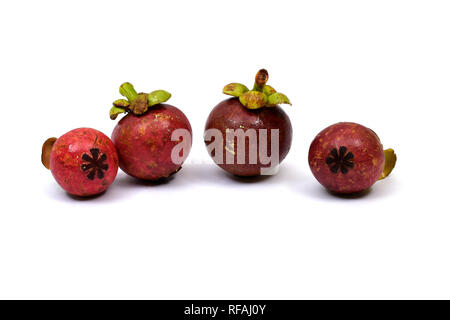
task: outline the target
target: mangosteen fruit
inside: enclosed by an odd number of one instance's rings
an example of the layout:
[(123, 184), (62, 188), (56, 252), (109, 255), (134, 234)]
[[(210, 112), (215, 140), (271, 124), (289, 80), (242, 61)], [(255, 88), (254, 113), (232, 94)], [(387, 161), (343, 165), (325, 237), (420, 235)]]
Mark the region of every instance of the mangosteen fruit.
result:
[(58, 138), (48, 138), (43, 145), (41, 160), (45, 167), (51, 171), (58, 184), (70, 194), (83, 197), (96, 195), (105, 191), (114, 180), (117, 174), (118, 168), (118, 155), (112, 141), (100, 131), (89, 128), (79, 128), (70, 131)]
[(189, 154), (192, 143), (192, 129), (189, 121), (182, 111), (172, 105), (164, 104), (172, 95), (165, 90), (157, 90), (150, 93), (137, 93), (131, 83), (123, 83), (118, 91), (127, 99), (120, 99), (115, 101), (110, 111), (110, 117), (113, 121), (121, 113), (128, 113), (118, 123), (113, 130), (112, 139), (119, 154), (119, 166), (124, 172), (133, 177), (146, 180), (156, 180), (168, 177), (180, 170), (182, 164)]
[(377, 134), (372, 130), (359, 124), (350, 122), (341, 122), (330, 126), (321, 131), (315, 138), (311, 144), (308, 157), (310, 169), (315, 177), (324, 187), (332, 192), (340, 194), (348, 194), (360, 192), (369, 188), (378, 180), (383, 179), (389, 175), (393, 169), (395, 165), (397, 157), (393, 149), (383, 150), (383, 146)]
[(227, 172), (237, 176), (253, 176), (274, 174), (278, 169), (278, 165), (282, 162), (290, 150), (292, 139), (292, 128), (290, 120), (279, 104), (291, 104), (286, 95), (278, 92), (272, 87), (266, 84), (268, 80), (268, 72), (264, 69), (260, 69), (256, 75), (253, 89), (249, 90), (245, 85), (238, 83), (230, 83), (224, 87), (223, 93), (234, 97), (223, 101), (213, 108), (206, 122), (204, 138), (208, 151), (214, 162)]

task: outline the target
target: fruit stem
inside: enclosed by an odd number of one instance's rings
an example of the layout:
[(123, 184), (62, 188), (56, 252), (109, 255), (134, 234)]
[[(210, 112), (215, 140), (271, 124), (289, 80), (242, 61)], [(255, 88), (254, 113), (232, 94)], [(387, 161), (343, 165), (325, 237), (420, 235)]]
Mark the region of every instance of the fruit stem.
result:
[(57, 138), (53, 137), (48, 139), (44, 142), (44, 143), (42, 147), (41, 161), (44, 166), (48, 169), (50, 170), (50, 157), (51, 151), (55, 142), (56, 142)]
[(255, 83), (253, 89), (253, 90), (261, 92), (263, 91), (263, 88), (267, 82), (269, 77), (268, 72), (266, 69), (262, 69), (258, 71), (255, 77)]
[(134, 88), (132, 84), (128, 82), (124, 82), (120, 87), (119, 91), (121, 95), (127, 98), (130, 103), (134, 101), (137, 97), (138, 95)]

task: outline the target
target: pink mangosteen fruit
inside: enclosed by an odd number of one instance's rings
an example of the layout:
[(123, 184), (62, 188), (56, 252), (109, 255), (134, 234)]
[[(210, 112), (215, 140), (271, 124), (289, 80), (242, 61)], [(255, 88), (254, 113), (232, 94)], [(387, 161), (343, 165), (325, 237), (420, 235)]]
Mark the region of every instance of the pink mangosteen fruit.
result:
[(70, 194), (83, 197), (97, 195), (105, 191), (113, 182), (117, 174), (118, 168), (118, 155), (112, 141), (100, 131), (89, 128), (79, 128), (70, 131), (58, 138), (51, 138), (47, 139), (42, 148), (42, 154), (41, 158), (42, 162), (47, 169), (50, 169), (55, 179), (60, 186)]
[(115, 120), (120, 113), (128, 113), (118, 123), (113, 130), (112, 139), (119, 155), (119, 166), (127, 174), (138, 179), (149, 180), (153, 181), (168, 177), (179, 171), (191, 148), (192, 142), (192, 129), (189, 121), (183, 112), (174, 106), (165, 103), (172, 95), (165, 90), (157, 90), (150, 93), (137, 93), (131, 83), (123, 83), (118, 91), (127, 99), (120, 99), (115, 101), (110, 111), (110, 119)]

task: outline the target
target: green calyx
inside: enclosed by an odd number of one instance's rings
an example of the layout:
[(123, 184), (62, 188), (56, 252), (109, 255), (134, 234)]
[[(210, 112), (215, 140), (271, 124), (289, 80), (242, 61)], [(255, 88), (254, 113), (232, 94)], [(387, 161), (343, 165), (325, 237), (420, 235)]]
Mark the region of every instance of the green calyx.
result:
[(169, 92), (162, 90), (157, 90), (150, 93), (137, 93), (131, 83), (126, 82), (121, 85), (119, 89), (120, 94), (127, 99), (119, 99), (113, 102), (113, 106), (110, 110), (110, 119), (115, 120), (119, 114), (124, 113), (128, 113), (130, 112), (136, 115), (142, 115), (146, 113), (150, 107), (154, 106), (161, 103), (166, 102), (172, 96)]
[(225, 86), (223, 90), (223, 93), (231, 96), (238, 97), (243, 106), (249, 109), (258, 109), (264, 107), (274, 107), (280, 104), (291, 104), (287, 96), (278, 92), (272, 87), (266, 84), (269, 77), (267, 70), (261, 68), (256, 75), (253, 89), (249, 90), (245, 85), (238, 83), (231, 83)]
[(157, 90), (152, 92), (147, 96), (148, 100), (148, 103), (149, 107), (159, 104), (166, 101), (170, 99), (171, 95), (169, 92), (162, 90)]

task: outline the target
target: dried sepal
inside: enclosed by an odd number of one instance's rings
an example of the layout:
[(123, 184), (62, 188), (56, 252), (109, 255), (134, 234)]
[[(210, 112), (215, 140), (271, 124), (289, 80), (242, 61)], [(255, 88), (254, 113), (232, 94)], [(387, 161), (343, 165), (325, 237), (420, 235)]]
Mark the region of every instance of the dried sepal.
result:
[(139, 93), (135, 99), (130, 103), (129, 107), (130, 111), (134, 113), (136, 115), (141, 115), (145, 113), (148, 109), (147, 94), (143, 93)]
[(48, 139), (44, 142), (44, 143), (42, 147), (41, 161), (44, 166), (48, 169), (50, 169), (50, 157), (51, 151), (55, 142), (56, 142), (57, 138), (53, 137)]
[(229, 95), (237, 97), (239, 97), (243, 94), (249, 91), (249, 90), (245, 85), (238, 83), (230, 83), (223, 88), (223, 93)]
[(250, 109), (257, 109), (261, 108), (265, 106), (267, 101), (267, 98), (265, 94), (261, 92), (252, 90), (245, 93), (239, 97), (240, 102), (247, 108)]
[(267, 106), (269, 107), (273, 107), (279, 104), (287, 104), (291, 105), (291, 103), (286, 95), (285, 95), (281, 93), (277, 92), (270, 95), (267, 100)]
[(113, 102), (113, 104), (114, 106), (119, 108), (126, 109), (128, 108), (130, 104), (128, 100), (123, 99), (119, 99)]
[(148, 100), (148, 106), (152, 106), (165, 102), (170, 99), (171, 95), (170, 93), (164, 90), (156, 90), (148, 94), (147, 98)]
[(381, 176), (380, 176), (379, 180), (381, 180), (387, 177), (391, 173), (395, 166), (396, 165), (397, 157), (393, 149), (386, 149), (388, 150), (384, 150), (385, 160), (385, 166)]
[(128, 110), (114, 106), (110, 109), (109, 115), (111, 120), (115, 120), (118, 116), (119, 114), (124, 113)]

